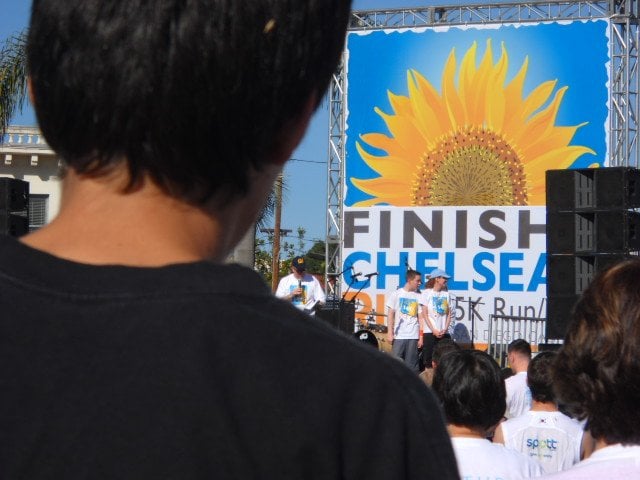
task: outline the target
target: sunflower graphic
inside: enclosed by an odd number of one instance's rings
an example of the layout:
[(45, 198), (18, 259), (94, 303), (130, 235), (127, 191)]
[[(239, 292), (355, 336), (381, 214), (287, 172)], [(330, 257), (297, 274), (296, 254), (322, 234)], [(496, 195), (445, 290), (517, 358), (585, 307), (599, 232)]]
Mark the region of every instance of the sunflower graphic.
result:
[[(464, 55), (458, 73), (455, 50), (451, 50), (443, 70), (441, 94), (437, 92), (428, 80), (415, 70), (407, 71), (408, 96), (387, 93), (393, 112), (389, 115), (376, 106), (375, 112), (382, 117), (391, 135), (380, 133), (368, 133), (361, 136), (356, 148), (362, 158), (380, 177), (369, 179), (351, 178), (354, 186), (373, 197), (356, 203), (359, 207), (385, 204), (394, 206), (463, 205), (521, 206), (526, 205), (545, 205), (545, 171), (550, 168), (567, 168), (582, 154), (596, 154), (587, 146), (569, 145), (576, 131), (587, 123), (571, 126), (556, 126), (555, 122), (567, 85), (556, 90), (557, 80), (544, 81), (523, 98), (523, 89), (528, 67), (527, 57), (515, 77), (507, 84), (508, 55), (503, 42), (499, 60), (494, 64), (490, 38), (478, 67), (476, 61), (477, 43), (473, 43)], [(388, 153), (380, 156), (368, 152), (366, 146)]]

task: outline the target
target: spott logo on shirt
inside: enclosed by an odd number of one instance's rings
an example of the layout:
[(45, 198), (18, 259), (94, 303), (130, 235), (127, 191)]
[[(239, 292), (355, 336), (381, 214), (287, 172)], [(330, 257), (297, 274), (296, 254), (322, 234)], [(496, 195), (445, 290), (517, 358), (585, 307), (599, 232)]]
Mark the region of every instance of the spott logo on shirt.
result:
[(531, 449), (549, 450), (553, 450), (553, 451), (557, 450), (558, 441), (550, 438), (548, 439), (528, 438), (526, 441), (526, 446)]

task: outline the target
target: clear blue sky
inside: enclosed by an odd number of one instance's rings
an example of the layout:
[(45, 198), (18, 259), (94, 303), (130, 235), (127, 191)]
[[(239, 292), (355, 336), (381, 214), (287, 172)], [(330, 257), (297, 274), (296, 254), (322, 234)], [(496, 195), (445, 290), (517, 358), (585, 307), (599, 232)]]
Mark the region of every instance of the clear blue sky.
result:
[[(282, 227), (295, 231), (299, 226), (306, 229), (307, 248), (311, 246), (313, 239), (324, 239), (326, 218), (328, 138), (328, 107), (325, 101), (312, 120), (309, 130), (301, 144), (292, 156), (293, 160), (289, 162), (285, 169), (285, 179), (287, 187), (284, 197)], [(0, 39), (5, 39), (10, 35), (20, 31), (27, 26), (31, 0), (2, 0), (0, 19)], [(357, 10), (371, 10), (389, 8), (414, 7), (436, 4), (456, 4), (465, 3), (458, 0), (439, 1), (427, 0), (354, 0), (353, 8)], [(27, 106), (11, 122), (16, 125), (35, 125), (36, 121), (31, 107)]]

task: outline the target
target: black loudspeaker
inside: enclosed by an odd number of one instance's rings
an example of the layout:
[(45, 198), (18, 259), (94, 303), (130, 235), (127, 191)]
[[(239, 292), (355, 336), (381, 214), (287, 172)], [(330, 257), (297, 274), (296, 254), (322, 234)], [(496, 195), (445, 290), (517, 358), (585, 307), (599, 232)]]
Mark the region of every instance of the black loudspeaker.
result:
[(628, 209), (640, 207), (640, 172), (638, 169), (626, 167), (610, 167), (606, 168), (596, 169), (595, 176), (596, 208), (601, 209)]
[(330, 305), (324, 306), (316, 312), (316, 315), (323, 320), (330, 324), (335, 328), (345, 333), (353, 334), (354, 330), (355, 312), (355, 304), (350, 302), (341, 301), (334, 305)]
[(538, 343), (538, 352), (549, 351), (558, 351), (562, 346), (562, 344), (558, 343)]
[(637, 257), (626, 254), (599, 254), (595, 255), (547, 255), (547, 294), (549, 298), (556, 296), (580, 294), (584, 291), (597, 272), (607, 268), (618, 262)]
[(605, 167), (607, 168), (586, 169), (547, 170), (546, 175), (546, 201), (548, 211), (570, 211), (591, 210), (630, 209), (640, 207), (640, 171), (634, 168), (626, 167)]
[(573, 308), (580, 296), (576, 294), (571, 295), (548, 295), (546, 330), (546, 339), (560, 339), (564, 338), (568, 325), (571, 319)]
[(640, 250), (640, 214), (636, 212), (623, 210), (610, 210), (606, 211), (578, 212), (547, 212), (547, 254), (560, 254), (621, 253), (631, 251)]
[(14, 212), (27, 210), (29, 202), (29, 184), (28, 182), (12, 178), (4, 177), (0, 177), (0, 210)]
[(12, 214), (5, 211), (0, 211), (0, 234), (3, 234), (18, 237), (28, 233), (29, 231), (29, 222), (26, 216), (16, 214)]
[(636, 212), (621, 210), (613, 211), (596, 212), (595, 217), (596, 244), (595, 249), (599, 252), (623, 252), (640, 250), (640, 214)]

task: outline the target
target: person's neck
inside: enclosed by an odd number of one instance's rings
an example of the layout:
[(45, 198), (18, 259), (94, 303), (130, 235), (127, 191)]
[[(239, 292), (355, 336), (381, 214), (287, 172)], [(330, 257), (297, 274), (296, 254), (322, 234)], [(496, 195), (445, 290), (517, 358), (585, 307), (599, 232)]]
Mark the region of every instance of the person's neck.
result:
[(528, 369), (529, 361), (517, 357), (511, 365), (512, 371), (513, 369), (514, 374), (526, 373)]
[(551, 412), (558, 411), (558, 409), (557, 405), (553, 402), (543, 402), (537, 401), (533, 398), (530, 410), (533, 411), (540, 411)]
[(65, 259), (88, 264), (114, 264), (134, 266), (158, 266), (196, 261), (206, 259), (221, 262), (244, 232), (237, 231), (249, 225), (233, 217), (239, 214), (236, 208), (228, 207), (224, 210), (215, 210), (198, 207), (176, 199), (168, 195), (146, 177), (135, 190), (126, 194), (123, 190), (127, 176), (122, 163), (120, 168), (116, 168), (112, 173), (96, 178), (81, 176), (70, 170), (63, 180), (63, 193), (60, 214), (48, 225), (20, 240), (27, 245)]
[(469, 427), (459, 425), (447, 424), (447, 429), (451, 437), (477, 438), (484, 439), (487, 437), (483, 432), (479, 432), (477, 429), (473, 429)]

